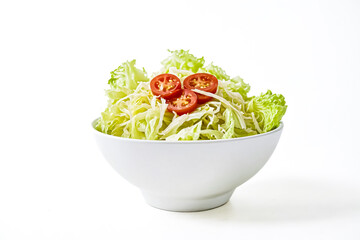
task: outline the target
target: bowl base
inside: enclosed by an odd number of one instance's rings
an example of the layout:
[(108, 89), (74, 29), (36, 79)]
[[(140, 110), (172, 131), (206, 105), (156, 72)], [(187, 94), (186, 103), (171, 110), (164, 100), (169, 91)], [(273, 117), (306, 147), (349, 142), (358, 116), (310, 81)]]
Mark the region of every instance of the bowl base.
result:
[(151, 206), (163, 210), (179, 212), (192, 212), (208, 210), (219, 207), (227, 203), (232, 195), (235, 189), (218, 195), (201, 198), (193, 199), (187, 199), (162, 196), (157, 195), (150, 192), (142, 192), (146, 202)]

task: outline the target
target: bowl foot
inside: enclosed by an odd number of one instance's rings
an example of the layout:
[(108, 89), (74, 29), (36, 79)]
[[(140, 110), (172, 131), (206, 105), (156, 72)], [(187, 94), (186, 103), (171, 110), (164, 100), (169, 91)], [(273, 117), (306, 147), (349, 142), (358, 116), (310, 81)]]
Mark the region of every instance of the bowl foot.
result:
[(143, 195), (147, 203), (151, 206), (160, 209), (169, 211), (184, 212), (191, 212), (209, 210), (214, 208), (219, 207), (227, 203), (232, 195), (235, 189), (224, 193), (212, 196), (200, 198), (191, 199), (185, 198), (180, 198), (164, 196), (160, 196), (157, 194), (152, 193), (143, 191)]

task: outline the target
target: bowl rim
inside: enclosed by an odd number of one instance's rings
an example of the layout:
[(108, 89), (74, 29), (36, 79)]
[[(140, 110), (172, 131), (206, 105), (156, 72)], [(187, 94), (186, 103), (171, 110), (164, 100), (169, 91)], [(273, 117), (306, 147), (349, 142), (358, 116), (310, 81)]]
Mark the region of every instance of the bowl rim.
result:
[(126, 138), (112, 135), (106, 134), (97, 130), (95, 127), (96, 122), (101, 118), (99, 117), (92, 121), (91, 126), (92, 130), (98, 135), (104, 136), (110, 138), (121, 141), (127, 141), (141, 143), (162, 144), (194, 144), (215, 143), (220, 143), (236, 141), (242, 141), (255, 138), (262, 137), (264, 136), (273, 134), (280, 131), (281, 132), (284, 126), (284, 124), (281, 120), (278, 127), (268, 132), (254, 135), (242, 137), (228, 139), (206, 140), (198, 140), (180, 141), (176, 141), (154, 140), (150, 140), (138, 139)]

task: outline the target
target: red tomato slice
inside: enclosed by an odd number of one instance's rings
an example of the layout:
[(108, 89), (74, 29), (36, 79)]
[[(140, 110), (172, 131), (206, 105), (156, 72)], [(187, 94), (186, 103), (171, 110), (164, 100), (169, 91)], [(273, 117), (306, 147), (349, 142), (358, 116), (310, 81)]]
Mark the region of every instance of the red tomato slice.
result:
[(192, 112), (197, 106), (197, 97), (196, 93), (190, 90), (186, 89), (185, 89), (181, 91), (181, 95), (172, 99), (168, 100), (168, 108), (166, 108), (170, 111), (173, 111), (180, 115)]
[(155, 96), (159, 96), (165, 99), (169, 99), (174, 97), (181, 92), (181, 84), (180, 80), (177, 76), (170, 74), (160, 74), (152, 79), (150, 82), (150, 87), (152, 92)]
[[(186, 77), (183, 83), (185, 89), (197, 89), (208, 92), (212, 93), (216, 93), (218, 85), (218, 81), (216, 77), (210, 74), (206, 73), (197, 73)], [(196, 93), (198, 98), (198, 103), (204, 103), (211, 100), (212, 99), (211, 97)]]

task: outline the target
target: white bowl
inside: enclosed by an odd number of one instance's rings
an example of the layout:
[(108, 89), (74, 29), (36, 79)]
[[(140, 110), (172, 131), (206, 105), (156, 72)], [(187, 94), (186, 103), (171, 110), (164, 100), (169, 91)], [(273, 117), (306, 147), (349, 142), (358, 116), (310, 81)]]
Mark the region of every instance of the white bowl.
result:
[(275, 130), (262, 134), (246, 137), (223, 140), (212, 140), (171, 142), (152, 140), (141, 140), (124, 138), (108, 135), (95, 130), (96, 119), (92, 124), (98, 146), (105, 158), (116, 171), (129, 182), (140, 188), (147, 203), (152, 206), (161, 209), (173, 211), (198, 211), (210, 209), (220, 206), (228, 202), (235, 189), (253, 176), (261, 169), (271, 156), (279, 140), (283, 127), (283, 123)]

